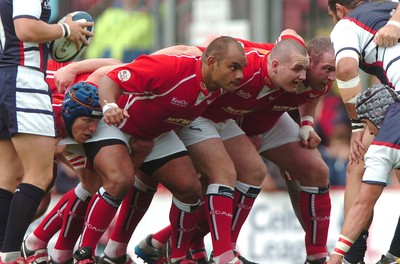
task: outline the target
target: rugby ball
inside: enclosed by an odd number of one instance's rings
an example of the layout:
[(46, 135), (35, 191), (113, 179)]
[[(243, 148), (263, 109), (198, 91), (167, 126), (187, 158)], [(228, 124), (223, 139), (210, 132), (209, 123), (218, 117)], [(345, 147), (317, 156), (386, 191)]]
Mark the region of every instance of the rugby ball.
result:
[[(58, 39), (57, 39), (50, 42), (49, 47), (50, 55), (52, 59), (58, 62), (67, 62), (71, 61), (76, 58), (77, 58), (83, 53), (87, 46), (83, 42), (78, 50), (75, 44), (70, 41), (67, 38), (63, 37)], [(90, 14), (84, 11), (76, 11), (72, 13), (72, 20), (80, 22), (93, 22), (93, 19)], [(94, 25), (86, 28), (89, 32), (94, 32)], [(61, 24), (66, 20), (67, 16), (65, 16), (57, 23)], [(93, 37), (85, 37), (90, 42)]]

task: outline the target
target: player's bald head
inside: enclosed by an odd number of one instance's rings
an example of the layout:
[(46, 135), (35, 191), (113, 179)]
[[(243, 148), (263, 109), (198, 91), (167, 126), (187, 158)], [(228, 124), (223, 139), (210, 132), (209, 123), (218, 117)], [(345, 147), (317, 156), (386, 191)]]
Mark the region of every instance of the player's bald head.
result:
[(280, 41), (275, 45), (271, 51), (270, 55), (270, 59), (273, 60), (277, 60), (282, 63), (286, 63), (292, 59), (294, 55), (296, 55), (308, 58), (308, 54), (306, 48), (297, 41), (293, 39), (289, 38), (288, 39), (284, 39)]
[(202, 56), (203, 61), (207, 58), (211, 56), (213, 56), (217, 62), (220, 62), (228, 53), (233, 51), (236, 52), (242, 53), (244, 57), (245, 52), (242, 45), (235, 39), (231, 37), (227, 36), (222, 36), (213, 40), (207, 47)]

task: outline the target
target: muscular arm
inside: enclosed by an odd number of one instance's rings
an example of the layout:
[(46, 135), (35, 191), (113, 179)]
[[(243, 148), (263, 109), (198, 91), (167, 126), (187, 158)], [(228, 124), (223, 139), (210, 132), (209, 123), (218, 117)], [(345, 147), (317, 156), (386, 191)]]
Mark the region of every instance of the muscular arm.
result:
[(304, 104), (299, 107), (299, 111), (300, 117), (305, 116), (310, 116), (315, 117), (316, 108), (320, 100), (320, 97), (315, 98), (311, 99)]
[(339, 60), (337, 64), (336, 73), (337, 82), (340, 94), (343, 101), (345, 105), (348, 115), (350, 119), (356, 119), (357, 115), (355, 111), (355, 104), (354, 100), (357, 95), (362, 91), (361, 83), (359, 81), (353, 84), (349, 83), (347, 81), (353, 80), (359, 76), (358, 62), (353, 58), (348, 57), (344, 57)]
[[(103, 118), (105, 123), (109, 125), (119, 126), (125, 118), (129, 118), (129, 115), (126, 110), (119, 108), (116, 103), (120, 95), (120, 87), (112, 79), (105, 75), (100, 80), (98, 89), (99, 91), (99, 95), (100, 103), (102, 107), (104, 116)], [(109, 109), (105, 109), (106, 106)]]
[(97, 84), (99, 84), (101, 78), (114, 69), (121, 66), (123, 64), (117, 64), (113, 65), (110, 65), (101, 67), (96, 70), (88, 77), (86, 81)]
[(175, 45), (177, 46), (173, 46), (162, 49), (152, 53), (152, 55), (161, 54), (172, 54), (183, 55), (181, 54), (196, 56), (201, 56), (203, 52), (198, 48), (195, 46), (179, 45)]
[[(39, 20), (28, 18), (18, 18), (14, 20), (14, 24), (17, 37), (22, 41), (26, 42), (43, 43), (58, 39), (63, 37), (63, 30), (59, 24), (49, 24)], [(78, 22), (72, 21), (71, 14), (65, 21), (69, 26), (70, 30), (70, 36), (67, 38), (79, 47), (82, 41), (85, 45), (89, 45), (89, 43), (85, 37), (86, 36), (92, 36), (94, 35), (83, 27), (88, 27), (93, 25), (93, 22)]]
[[(355, 111), (355, 101), (357, 96), (362, 90), (361, 84), (359, 80), (354, 82), (348, 80), (356, 80), (353, 78), (357, 78), (359, 73), (358, 62), (353, 58), (345, 57), (341, 58), (337, 64), (336, 75), (340, 94), (346, 108), (349, 118), (349, 119), (356, 120), (358, 119), (357, 113)], [(355, 128), (361, 125), (361, 129), (353, 129), (350, 144), (349, 163), (357, 163), (363, 159), (363, 155), (366, 150), (366, 148), (362, 141), (364, 132), (362, 128), (362, 123), (356, 123), (352, 120), (352, 124)]]
[[(67, 65), (59, 69), (54, 73), (54, 77), (57, 88), (60, 93), (63, 93), (75, 83), (75, 79), (78, 74), (91, 73), (102, 67), (111, 65), (114, 66), (118, 66), (122, 64), (119, 60), (111, 58), (99, 58), (97, 59), (90, 59), (74, 62)], [(91, 81), (94, 83), (99, 83), (95, 82)]]
[(62, 37), (63, 33), (62, 29), (61, 29), (60, 25), (56, 24), (49, 24), (42, 21), (28, 18), (19, 18), (14, 20), (14, 24), (17, 37), (22, 41), (26, 42), (43, 43), (51, 41)]

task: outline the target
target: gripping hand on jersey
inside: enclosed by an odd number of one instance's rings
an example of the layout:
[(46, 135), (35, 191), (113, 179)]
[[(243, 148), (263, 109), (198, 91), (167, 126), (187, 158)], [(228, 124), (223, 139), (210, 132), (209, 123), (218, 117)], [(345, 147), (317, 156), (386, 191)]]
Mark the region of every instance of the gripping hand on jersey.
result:
[(127, 110), (119, 108), (115, 103), (107, 103), (103, 108), (103, 119), (105, 123), (111, 126), (111, 125), (117, 127), (121, 125), (125, 118), (129, 118), (130, 117), (127, 111)]
[(378, 46), (389, 47), (393, 46), (399, 43), (400, 35), (400, 22), (394, 21), (396, 20), (389, 20), (389, 22), (376, 33), (374, 37), (374, 41)]
[(301, 117), (301, 125), (299, 133), (299, 136), (301, 140), (301, 143), (302, 147), (312, 149), (316, 148), (320, 143), (321, 139), (318, 134), (314, 131), (314, 118), (311, 116), (305, 116)]
[(321, 140), (321, 139), (317, 133), (312, 129), (313, 130), (307, 130), (307, 128), (303, 126), (304, 127), (301, 127), (300, 133), (301, 143), (302, 147), (310, 149), (314, 149), (320, 144)]

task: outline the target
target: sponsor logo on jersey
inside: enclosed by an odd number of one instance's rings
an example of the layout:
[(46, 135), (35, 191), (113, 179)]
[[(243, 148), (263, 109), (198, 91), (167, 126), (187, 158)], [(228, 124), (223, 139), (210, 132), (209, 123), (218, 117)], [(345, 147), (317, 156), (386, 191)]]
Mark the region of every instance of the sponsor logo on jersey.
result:
[(290, 106), (274, 105), (272, 109), (272, 111), (288, 111), (297, 109), (299, 107)]
[(231, 114), (236, 115), (244, 115), (249, 113), (253, 111), (252, 109), (248, 110), (250, 109), (235, 109), (230, 106), (228, 107), (224, 107), (223, 110)]
[(192, 120), (180, 118), (179, 118), (170, 117), (165, 120), (164, 121), (164, 122), (178, 125), (183, 126), (190, 124), (192, 121)]
[(188, 104), (189, 103), (185, 100), (184, 99), (180, 100), (175, 97), (173, 97), (171, 101), (171, 104), (182, 107), (186, 107)]
[(252, 94), (251, 96), (251, 93), (243, 91), (244, 90), (239, 90), (237, 93), (237, 95), (243, 98), (247, 99), (251, 98)]
[(131, 77), (131, 73), (127, 70), (122, 70), (118, 72), (118, 79), (123, 82), (128, 81)]

